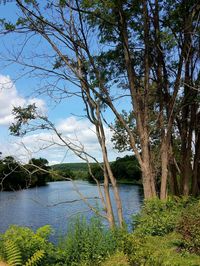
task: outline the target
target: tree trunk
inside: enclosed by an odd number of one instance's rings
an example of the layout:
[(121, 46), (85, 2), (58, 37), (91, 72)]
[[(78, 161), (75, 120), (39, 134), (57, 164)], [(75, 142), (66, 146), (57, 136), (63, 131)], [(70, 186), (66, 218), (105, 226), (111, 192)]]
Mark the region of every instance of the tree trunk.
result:
[(96, 114), (98, 121), (99, 128), (98, 129), (98, 134), (99, 142), (101, 146), (103, 156), (104, 166), (108, 175), (108, 177), (111, 182), (114, 194), (116, 206), (117, 206), (117, 211), (119, 223), (120, 227), (123, 227), (124, 222), (122, 209), (122, 205), (120, 197), (119, 192), (117, 185), (116, 178), (115, 178), (111, 169), (107, 153), (106, 143), (105, 145), (106, 140), (103, 125), (101, 119), (100, 110), (98, 105), (98, 107), (96, 110)]
[(144, 198), (146, 199), (150, 199), (154, 197), (156, 197), (156, 195), (155, 188), (153, 184), (154, 182), (149, 181), (154, 179), (154, 176), (153, 176), (151, 168), (150, 169), (149, 165), (145, 164), (141, 169), (142, 173), (143, 186), (144, 192)]
[(194, 196), (198, 196), (200, 193), (200, 130), (198, 129), (195, 138), (196, 136), (195, 145), (195, 151), (194, 164), (193, 168), (192, 183), (192, 195)]
[(169, 169), (168, 173), (169, 177), (169, 183), (170, 193), (173, 195), (179, 196), (180, 194), (179, 185), (177, 179), (177, 172), (178, 174), (177, 168), (173, 160), (174, 159), (173, 156), (170, 159), (169, 165)]
[(106, 213), (110, 228), (114, 228), (115, 227), (115, 223), (113, 210), (110, 196), (109, 185), (109, 181), (106, 169), (105, 168), (104, 166), (104, 189), (106, 205)]
[(119, 3), (118, 17), (119, 15), (119, 30), (122, 44), (124, 53), (124, 60), (126, 68), (129, 84), (132, 103), (133, 109), (135, 114), (137, 131), (140, 139), (141, 150), (142, 156), (142, 161), (138, 154), (136, 154), (141, 168), (143, 179), (144, 194), (145, 198), (151, 198), (156, 196), (155, 181), (151, 159), (150, 153), (150, 149), (148, 129), (148, 113), (147, 109), (148, 101), (148, 87), (149, 77), (148, 54), (148, 47), (146, 47), (146, 51), (145, 70), (146, 73), (145, 78), (145, 92), (143, 92), (144, 98), (142, 98), (142, 94), (139, 88), (137, 88), (136, 75), (135, 71), (133, 67), (128, 37), (127, 26), (126, 19), (124, 14), (122, 5)]
[(169, 152), (168, 144), (166, 139), (165, 136), (162, 142), (161, 149), (161, 184), (160, 193), (160, 197), (162, 200), (167, 198), (167, 186), (168, 170)]
[(143, 162), (141, 168), (143, 180), (144, 193), (145, 199), (156, 197), (155, 178), (155, 176), (152, 167), (151, 159), (150, 154), (149, 145), (147, 137), (144, 137), (144, 140), (141, 146), (142, 148), (142, 158)]

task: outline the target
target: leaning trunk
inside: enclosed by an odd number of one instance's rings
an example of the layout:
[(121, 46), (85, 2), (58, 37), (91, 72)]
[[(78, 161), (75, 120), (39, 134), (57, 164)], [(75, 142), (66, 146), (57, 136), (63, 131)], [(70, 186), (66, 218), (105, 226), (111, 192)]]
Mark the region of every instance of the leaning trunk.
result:
[(122, 227), (124, 222), (123, 218), (122, 205), (120, 197), (119, 192), (117, 185), (116, 178), (115, 178), (111, 169), (107, 153), (107, 150), (105, 142), (106, 140), (103, 125), (101, 121), (101, 117), (99, 107), (99, 105), (96, 110), (96, 114), (99, 122), (98, 134), (99, 142), (101, 146), (103, 156), (104, 166), (108, 175), (108, 177), (112, 185), (116, 205), (117, 209), (118, 218), (120, 227)]
[(113, 210), (110, 196), (109, 185), (109, 181), (106, 169), (105, 170), (105, 165), (104, 167), (104, 190), (106, 205), (106, 211), (107, 219), (111, 228), (114, 228), (115, 227), (115, 223)]

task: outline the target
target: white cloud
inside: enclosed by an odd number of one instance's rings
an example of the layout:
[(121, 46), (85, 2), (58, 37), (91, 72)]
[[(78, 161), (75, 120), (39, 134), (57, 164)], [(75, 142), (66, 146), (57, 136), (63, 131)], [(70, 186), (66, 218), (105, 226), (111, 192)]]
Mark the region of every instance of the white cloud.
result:
[(12, 114), (12, 110), (14, 106), (25, 106), (29, 104), (35, 103), (39, 110), (43, 112), (45, 111), (45, 104), (43, 100), (42, 99), (34, 98), (26, 99), (20, 96), (14, 84), (10, 78), (11, 77), (7, 76), (0, 75), (0, 125), (10, 125), (14, 120), (14, 118)]
[(74, 131), (79, 131), (84, 129), (88, 127), (88, 129), (91, 125), (88, 120), (84, 119), (79, 119), (79, 121), (76, 117), (72, 116), (70, 117), (69, 117), (60, 121), (57, 126), (58, 130), (68, 134), (74, 133)]
[(59, 122), (57, 126), (58, 131), (60, 132), (64, 135), (70, 138), (74, 139), (78, 139), (81, 143), (85, 144), (89, 143), (90, 144), (94, 143), (95, 145), (97, 142), (97, 138), (95, 132), (95, 127), (86, 119), (79, 119), (74, 116), (71, 116)]
[[(80, 162), (81, 160), (71, 151), (65, 146), (63, 144), (53, 132), (48, 131), (33, 134), (22, 137), (24, 138), (10, 137), (10, 138), (6, 145), (2, 143), (1, 150), (4, 155), (14, 155), (18, 158), (23, 161), (27, 161), (33, 157), (43, 157), (47, 159), (51, 164), (65, 162)], [(80, 145), (80, 144), (84, 146), (84, 150), (97, 159), (97, 160), (102, 161), (102, 156), (101, 151), (95, 132), (94, 126), (86, 119), (81, 120), (76, 117), (71, 116), (59, 122), (56, 127), (65, 139), (67, 142), (69, 139), (75, 144)], [(114, 160), (119, 154), (112, 149), (111, 137), (111, 133), (109, 129), (105, 126), (105, 135), (106, 133), (108, 151), (110, 158), (110, 160)], [(55, 143), (55, 145), (51, 144)]]
[[(73, 152), (63, 145), (57, 136), (49, 131), (34, 132), (30, 135), (27, 135), (22, 138), (13, 137), (7, 135), (5, 140), (1, 131), (0, 145), (3, 156), (11, 155), (23, 161), (27, 161), (33, 157), (44, 157), (52, 164), (55, 162), (76, 162), (81, 161)], [(78, 145), (82, 145), (87, 152), (100, 161), (102, 161), (102, 155), (95, 131), (95, 127), (86, 119), (79, 119), (78, 117), (72, 116), (65, 119), (61, 120), (55, 125), (58, 131), (66, 140), (70, 139), (74, 143)], [(29, 104), (35, 103), (39, 110), (43, 112), (45, 111), (45, 104), (42, 99), (36, 98), (25, 99), (24, 97), (20, 96), (15, 86), (9, 76), (4, 76), (0, 75), (0, 126), (7, 126), (15, 120), (12, 114), (12, 110), (14, 106), (25, 106)], [(112, 149), (111, 137), (112, 134), (107, 126), (105, 126), (105, 132), (109, 157), (111, 161), (120, 155)], [(53, 143), (57, 143), (57, 145), (52, 145)]]

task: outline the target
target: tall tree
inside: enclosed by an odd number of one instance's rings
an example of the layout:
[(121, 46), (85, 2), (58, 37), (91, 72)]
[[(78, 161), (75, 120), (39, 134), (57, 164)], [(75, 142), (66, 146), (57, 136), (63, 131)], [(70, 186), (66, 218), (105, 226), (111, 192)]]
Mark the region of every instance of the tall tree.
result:
[[(192, 140), (195, 130), (193, 126), (195, 120), (198, 116), (196, 106), (199, 106), (199, 101), (196, 97), (192, 120), (188, 111), (185, 114), (184, 123), (176, 118), (180, 115), (183, 116), (183, 109), (187, 110), (192, 103), (192, 98), (188, 95), (197, 95), (198, 91), (197, 82), (195, 86), (188, 85), (191, 78), (193, 84), (197, 80), (198, 72), (198, 53), (199, 49), (197, 45), (198, 41), (199, 27), (199, 4), (194, 1), (163, 1), (162, 2), (156, 1), (143, 1), (134, 3), (130, 1), (112, 1), (100, 2), (84, 1), (87, 8), (89, 7), (91, 13), (87, 12), (92, 25), (99, 25), (100, 37), (103, 43), (114, 43), (113, 49), (108, 52), (104, 53), (103, 58), (111, 59), (108, 69), (114, 66), (117, 69), (112, 76), (116, 78), (115, 74), (123, 73), (127, 74), (127, 82), (124, 87), (130, 92), (130, 97), (132, 104), (132, 116), (135, 120), (135, 131), (128, 127), (126, 121), (115, 112), (117, 118), (116, 121), (125, 129), (131, 147), (138, 159), (143, 175), (144, 194), (146, 198), (155, 196), (155, 163), (154, 161), (152, 141), (155, 130), (152, 126), (157, 126), (157, 132), (159, 139), (160, 153), (159, 157), (160, 165), (160, 196), (162, 199), (166, 198), (169, 176), (171, 180), (171, 185), (176, 183), (175, 171), (172, 170), (174, 164), (181, 173), (180, 193), (188, 194), (190, 190), (189, 185), (189, 180), (191, 177), (191, 158), (194, 157), (194, 151), (191, 150)], [(185, 127), (182, 146), (180, 151), (182, 160), (178, 162), (182, 167), (175, 162), (174, 143), (180, 129), (181, 124)], [(135, 132), (137, 133), (140, 154), (138, 152), (134, 136)], [(182, 91), (182, 87), (187, 87), (187, 90)], [(122, 61), (119, 60), (119, 53), (121, 56)], [(188, 104), (184, 104), (185, 97)], [(186, 126), (190, 120), (190, 126)], [(188, 158), (186, 164), (184, 158)], [(185, 142), (186, 137), (188, 144)], [(199, 187), (194, 185), (196, 189)], [(98, 17), (97, 21), (94, 20)]]

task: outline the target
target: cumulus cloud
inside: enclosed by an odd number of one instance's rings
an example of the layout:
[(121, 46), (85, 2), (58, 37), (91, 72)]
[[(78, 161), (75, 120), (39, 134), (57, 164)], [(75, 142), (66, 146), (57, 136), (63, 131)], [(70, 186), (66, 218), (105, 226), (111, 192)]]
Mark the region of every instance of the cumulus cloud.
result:
[[(57, 126), (58, 131), (68, 136), (73, 138), (75, 135), (82, 143), (86, 143), (92, 144), (92, 143), (96, 144), (97, 142), (97, 137), (95, 131), (95, 126), (89, 122), (90, 121), (85, 118), (86, 119), (79, 119), (76, 117), (74, 116), (70, 116), (72, 117), (69, 117), (60, 121)], [(112, 143), (110, 141), (112, 135), (110, 130), (109, 128), (105, 126), (104, 128), (107, 142), (107, 145)]]
[[(41, 154), (50, 161), (51, 165), (53, 161), (58, 161), (62, 162), (64, 160), (70, 162), (82, 160), (76, 156), (58, 137), (54, 132), (46, 131), (48, 132), (42, 132), (23, 137), (23, 138), (13, 145), (18, 154), (20, 150), (20, 146), (23, 142), (23, 146), (26, 147), (26, 151), (24, 150), (26, 154), (27, 150), (32, 152), (32, 155), (37, 153), (41, 155)], [(72, 116), (65, 119), (56, 124), (57, 131), (61, 134), (66, 143), (70, 143), (70, 147), (80, 147), (80, 151), (82, 149), (101, 161), (102, 161), (100, 149), (95, 132), (94, 131), (94, 126), (90, 124), (88, 120), (80, 120)]]
[[(55, 162), (76, 162), (81, 160), (64, 145), (54, 133), (49, 131), (42, 131), (40, 132), (35, 132), (22, 138), (12, 137), (7, 135), (6, 140), (4, 137), (0, 139), (1, 151), (4, 156), (11, 155), (25, 162), (34, 157), (44, 157), (52, 164)], [(75, 144), (84, 146), (84, 150), (100, 161), (102, 161), (102, 156), (100, 147), (95, 132), (95, 127), (86, 119), (81, 119), (75, 116), (71, 116), (56, 123), (55, 125), (58, 131), (67, 141), (69, 140)], [(24, 97), (20, 96), (14, 84), (9, 76), (4, 76), (0, 75), (0, 126), (9, 126), (14, 120), (12, 113), (13, 106), (25, 106), (29, 104), (35, 103), (39, 110), (43, 112), (45, 111), (45, 104), (42, 99), (36, 98), (25, 99)], [(109, 152), (110, 160), (113, 160), (118, 154), (113, 150), (111, 140), (111, 133), (108, 127), (105, 126), (105, 132), (108, 150)], [(2, 127), (3, 129), (7, 127)], [(1, 134), (3, 136), (2, 131)]]
[(68, 137), (73, 139), (77, 138), (76, 139), (80, 140), (81, 143), (97, 143), (97, 137), (96, 137), (94, 125), (93, 125), (86, 119), (78, 119), (78, 118), (74, 116), (70, 116), (72, 117), (69, 117), (60, 121), (57, 126), (58, 131), (62, 133)]
[[(47, 159), (51, 164), (65, 162), (79, 162), (82, 160), (76, 156), (72, 151), (65, 146), (53, 132), (48, 131), (46, 132), (40, 132), (25, 136), (22, 138), (10, 138), (8, 143), (3, 145), (4, 149), (2, 151), (4, 155), (14, 155), (19, 158), (23, 161), (27, 161), (33, 157), (43, 157)], [(100, 147), (95, 133), (95, 129), (93, 125), (86, 119), (78, 119), (77, 117), (71, 116), (61, 121), (55, 125), (58, 131), (66, 141), (66, 142), (70, 141), (76, 145), (85, 148), (83, 149), (98, 160), (102, 162), (102, 156)], [(113, 150), (111, 142), (111, 133), (109, 129), (105, 126), (105, 131), (110, 160), (114, 160), (118, 154)]]
[(43, 100), (42, 99), (34, 98), (26, 99), (18, 94), (18, 92), (13, 82), (12, 81), (9, 76), (6, 76), (0, 75), (0, 125), (10, 125), (14, 120), (14, 116), (13, 118), (12, 111), (13, 107), (21, 106), (25, 106), (29, 104), (35, 103), (39, 110), (43, 112), (45, 111), (45, 104)]

